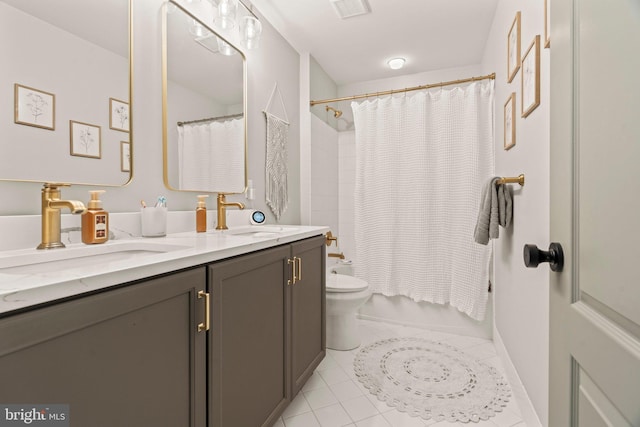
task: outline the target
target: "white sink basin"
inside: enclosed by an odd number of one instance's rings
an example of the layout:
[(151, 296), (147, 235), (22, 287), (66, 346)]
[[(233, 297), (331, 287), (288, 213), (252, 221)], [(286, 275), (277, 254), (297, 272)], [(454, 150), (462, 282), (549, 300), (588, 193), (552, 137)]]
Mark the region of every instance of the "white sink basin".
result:
[(225, 231), (227, 234), (240, 236), (241, 235), (253, 237), (272, 237), (289, 232), (295, 231), (299, 228), (289, 226), (267, 225), (253, 225), (249, 226), (230, 229)]
[(94, 245), (79, 244), (57, 249), (42, 250), (30, 249), (0, 252), (0, 274), (37, 274), (88, 267), (94, 265), (103, 265), (110, 262), (129, 259), (156, 254), (171, 252), (190, 248), (189, 246), (169, 244), (159, 242), (139, 241), (108, 242), (104, 244)]

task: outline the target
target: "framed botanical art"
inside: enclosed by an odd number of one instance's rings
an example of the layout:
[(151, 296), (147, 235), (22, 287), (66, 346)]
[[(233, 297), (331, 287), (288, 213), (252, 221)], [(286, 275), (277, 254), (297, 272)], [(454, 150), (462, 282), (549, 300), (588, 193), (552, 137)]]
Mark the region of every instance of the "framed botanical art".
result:
[(55, 130), (55, 95), (44, 91), (21, 85), (16, 83), (14, 86), (14, 123), (25, 125), (51, 130)]
[(101, 130), (100, 126), (70, 120), (70, 155), (75, 156), (94, 158), (101, 159)]
[(540, 103), (540, 35), (536, 35), (533, 41), (525, 53), (522, 60), (521, 81), (521, 103), (522, 117), (527, 117)]
[(515, 100), (516, 98), (516, 94), (514, 91), (507, 99), (506, 103), (504, 105), (504, 150), (508, 150), (513, 147), (516, 143), (516, 127), (515, 118), (516, 104)]
[(129, 104), (123, 101), (118, 100), (113, 98), (109, 98), (110, 118), (109, 116), (110, 129), (126, 132), (129, 132)]
[(544, 0), (544, 47), (546, 48), (550, 48), (550, 1), (552, 0)]
[(120, 163), (122, 172), (130, 172), (131, 168), (130, 157), (130, 143), (126, 141), (120, 141)]
[(521, 12), (518, 10), (508, 33), (507, 44), (507, 81), (511, 83), (520, 67), (521, 55)]

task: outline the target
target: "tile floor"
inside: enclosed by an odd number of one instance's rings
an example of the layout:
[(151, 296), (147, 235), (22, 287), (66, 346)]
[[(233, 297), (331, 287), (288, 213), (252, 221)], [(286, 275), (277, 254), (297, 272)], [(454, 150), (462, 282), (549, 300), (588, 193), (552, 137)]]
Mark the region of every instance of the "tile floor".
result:
[[(326, 357), (316, 370), (303, 389), (285, 411), (282, 417), (276, 422), (275, 427), (422, 427), (426, 426), (437, 427), (527, 427), (522, 419), (518, 406), (512, 398), (504, 410), (488, 420), (477, 423), (457, 423), (428, 421), (402, 413), (380, 401), (366, 390), (356, 378), (353, 367), (353, 359), (359, 349), (348, 351), (337, 351), (328, 349)], [(461, 349), (468, 354), (494, 366), (504, 374), (504, 370), (491, 341), (483, 339), (450, 334), (373, 321), (359, 320), (361, 337), (364, 345), (382, 339), (403, 336), (416, 336), (436, 340), (445, 341)]]

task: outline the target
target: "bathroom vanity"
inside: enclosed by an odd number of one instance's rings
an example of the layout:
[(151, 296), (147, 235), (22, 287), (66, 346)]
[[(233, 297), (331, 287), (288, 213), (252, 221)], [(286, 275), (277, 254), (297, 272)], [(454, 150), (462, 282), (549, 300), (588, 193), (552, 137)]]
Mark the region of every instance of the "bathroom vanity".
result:
[[(0, 272), (0, 379), (0, 402), (25, 404), (40, 403), (68, 404), (73, 425), (109, 426), (118, 425), (157, 426), (268, 426), (274, 423), (325, 356), (325, 228), (297, 226), (291, 231), (274, 235), (270, 233), (240, 235), (180, 233), (156, 241), (185, 246), (184, 250), (149, 255), (100, 265), (65, 273), (25, 275)], [(38, 294), (57, 295), (48, 301)], [(20, 281), (28, 284), (20, 290)], [(43, 286), (37, 287), (38, 275)], [(9, 285), (17, 287), (7, 293)]]

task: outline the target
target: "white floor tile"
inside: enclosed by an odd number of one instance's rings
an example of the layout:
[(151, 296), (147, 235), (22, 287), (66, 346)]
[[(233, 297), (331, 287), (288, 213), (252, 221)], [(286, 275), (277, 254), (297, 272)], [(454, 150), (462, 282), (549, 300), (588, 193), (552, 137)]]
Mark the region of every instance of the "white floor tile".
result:
[(333, 393), (339, 401), (349, 400), (356, 397), (363, 395), (362, 391), (352, 380), (331, 385), (330, 388)]
[(306, 413), (311, 411), (311, 408), (308, 403), (304, 397), (303, 393), (299, 393), (289, 405), (285, 410), (282, 417), (285, 419), (291, 417)]
[(388, 421), (391, 426), (396, 427), (424, 427), (425, 425), (424, 421), (418, 417), (412, 417), (406, 413), (402, 413), (396, 410), (390, 411), (383, 414), (384, 418)]
[(315, 371), (309, 379), (302, 389), (302, 391), (307, 391), (319, 388), (327, 387), (327, 385), (321, 377), (317, 371)]
[(306, 413), (289, 418), (285, 418), (284, 422), (286, 427), (321, 427), (318, 421), (315, 416), (311, 411)]
[(318, 371), (322, 371), (333, 368), (338, 367), (337, 363), (330, 354), (327, 353), (325, 357), (319, 365), (316, 370)]
[(356, 422), (356, 427), (391, 427), (387, 420), (381, 415), (378, 415)]
[(329, 385), (331, 385), (349, 380), (350, 378), (341, 367), (336, 364), (336, 366), (325, 370), (319, 371), (319, 373), (324, 381)]
[(334, 405), (328, 406), (314, 411), (317, 419), (322, 427), (340, 427), (351, 424), (352, 426), (352, 420), (344, 409), (339, 403)]
[(489, 419), (499, 427), (511, 427), (523, 421), (520, 415), (518, 415), (510, 410), (506, 409), (498, 413), (494, 416)]
[(349, 400), (341, 402), (341, 403), (351, 418), (356, 422), (379, 414), (379, 412), (373, 404), (364, 396), (362, 396)]
[(324, 407), (339, 403), (337, 399), (328, 387), (324, 387), (304, 392), (304, 396), (312, 410), (315, 410)]

